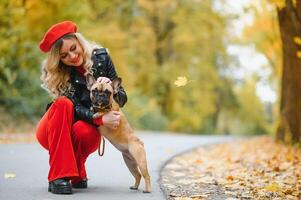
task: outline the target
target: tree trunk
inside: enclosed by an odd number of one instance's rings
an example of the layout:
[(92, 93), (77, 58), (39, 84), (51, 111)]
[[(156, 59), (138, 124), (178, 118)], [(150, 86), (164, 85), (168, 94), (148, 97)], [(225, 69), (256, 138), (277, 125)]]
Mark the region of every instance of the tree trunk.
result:
[[(173, 51), (172, 42), (173, 35), (173, 31), (176, 25), (172, 22), (171, 17), (167, 17), (167, 18), (164, 22), (160, 21), (159, 14), (156, 14), (150, 18), (152, 27), (155, 34), (156, 42), (156, 47), (155, 51), (156, 61), (157, 65), (162, 69), (163, 66), (166, 61), (167, 63), (170, 58)], [(171, 87), (170, 82), (165, 79), (163, 75), (159, 77), (155, 86), (156, 90), (156, 94), (163, 114), (169, 117), (171, 108), (172, 108), (170, 95), (171, 95)], [(159, 8), (156, 8), (157, 11), (159, 11)], [(167, 12), (172, 14), (172, 11)], [(163, 20), (165, 19), (160, 19)]]
[(301, 58), (298, 58), (296, 52), (301, 50), (301, 46), (295, 43), (294, 40), (295, 37), (301, 37), (301, 2), (297, 0), (297, 5), (294, 5), (292, 0), (286, 0), (286, 7), (277, 10), (281, 38), (282, 42), (283, 58), (283, 70), (281, 88), (280, 117), (281, 117), (279, 126), (277, 130), (277, 139), (282, 141), (295, 143), (300, 142), (301, 130)]

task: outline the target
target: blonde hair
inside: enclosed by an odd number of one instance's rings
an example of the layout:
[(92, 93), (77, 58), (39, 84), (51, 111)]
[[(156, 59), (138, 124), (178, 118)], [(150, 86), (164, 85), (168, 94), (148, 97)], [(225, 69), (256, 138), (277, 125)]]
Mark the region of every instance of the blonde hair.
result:
[(64, 64), (60, 61), (60, 49), (63, 44), (63, 39), (72, 38), (77, 40), (81, 46), (83, 50), (83, 57), (84, 63), (83, 67), (86, 71), (85, 75), (88, 73), (93, 74), (92, 68), (93, 62), (91, 59), (91, 56), (93, 49), (101, 47), (95, 43), (87, 41), (80, 33), (75, 33), (73, 34), (69, 34), (65, 35), (53, 44), (51, 49), (42, 63), (42, 73), (41, 77), (42, 83), (41, 87), (45, 89), (50, 95), (53, 99), (57, 99), (59, 97), (63, 95), (71, 89), (70, 77), (70, 73), (71, 67)]

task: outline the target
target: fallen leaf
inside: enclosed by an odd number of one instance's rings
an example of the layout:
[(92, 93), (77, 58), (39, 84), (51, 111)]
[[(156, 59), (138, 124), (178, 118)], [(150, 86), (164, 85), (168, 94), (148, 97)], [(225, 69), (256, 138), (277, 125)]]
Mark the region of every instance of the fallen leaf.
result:
[(170, 173), (175, 177), (185, 177), (185, 173), (181, 172), (173, 171)]
[(12, 173), (5, 173), (4, 176), (5, 179), (12, 179), (16, 177), (16, 174)]
[(196, 159), (194, 163), (197, 164), (201, 164), (203, 161), (201, 159), (197, 159), (197, 161)]
[(177, 77), (177, 80), (173, 83), (178, 87), (185, 86), (188, 82), (187, 78), (184, 76), (180, 77)]
[(186, 197), (176, 197), (175, 200), (194, 200), (192, 198)]
[(195, 195), (191, 195), (188, 197), (193, 198), (206, 198), (209, 196), (205, 194), (193, 194)]
[(226, 179), (229, 181), (233, 181), (234, 179), (234, 177), (230, 175), (231, 176), (227, 176)]
[(291, 189), (287, 189), (284, 191), (285, 195), (289, 195), (293, 193), (293, 190)]
[[(226, 194), (219, 194), (222, 195), (229, 200), (234, 199), (272, 199), (279, 200), (283, 199), (294, 200), (300, 199), (301, 183), (301, 148), (275, 143), (274, 139), (269, 137), (260, 137), (254, 139), (238, 142), (226, 144), (216, 145), (210, 149), (202, 147), (190, 152), (174, 158), (171, 163), (167, 165), (165, 173), (169, 173), (170, 177), (163, 181), (164, 185), (173, 184), (175, 187), (168, 190), (178, 193), (178, 197), (195, 197), (191, 194), (204, 194), (209, 191), (208, 197), (217, 192), (217, 188), (222, 188)], [(174, 172), (181, 173), (182, 176), (175, 176)], [(173, 164), (171, 169), (167, 166)], [(183, 182), (178, 180), (183, 178)]]
[(273, 183), (269, 185), (265, 186), (265, 189), (270, 192), (275, 192), (279, 191), (279, 185), (278, 184), (274, 182), (275, 183)]
[(295, 196), (289, 195), (287, 195), (285, 196), (287, 200), (299, 200), (299, 198)]
[(236, 192), (230, 191), (225, 191), (225, 194), (228, 195), (236, 196), (238, 194)]
[(291, 153), (290, 153), (286, 155), (286, 161), (289, 162), (293, 160), (293, 157)]
[(275, 166), (273, 169), (274, 171), (279, 172), (280, 172), (280, 170), (279, 166)]

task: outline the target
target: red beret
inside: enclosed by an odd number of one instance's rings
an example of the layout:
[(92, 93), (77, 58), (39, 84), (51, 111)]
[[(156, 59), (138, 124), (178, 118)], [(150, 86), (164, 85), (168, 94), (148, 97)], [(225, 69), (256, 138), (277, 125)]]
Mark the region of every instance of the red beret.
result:
[(47, 52), (50, 50), (52, 45), (60, 38), (64, 35), (70, 33), (75, 33), (77, 30), (77, 26), (74, 22), (68, 21), (65, 21), (52, 25), (45, 34), (39, 45), (39, 46), (41, 50), (42, 51), (46, 53)]

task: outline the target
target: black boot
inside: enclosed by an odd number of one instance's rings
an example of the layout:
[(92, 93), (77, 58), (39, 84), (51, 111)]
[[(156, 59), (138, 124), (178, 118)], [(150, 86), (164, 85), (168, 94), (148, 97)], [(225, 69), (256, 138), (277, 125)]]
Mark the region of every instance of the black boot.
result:
[(82, 180), (75, 184), (72, 184), (72, 187), (75, 188), (83, 189), (88, 187), (87, 180), (85, 179), (86, 180)]
[(53, 193), (56, 194), (72, 194), (72, 188), (70, 183), (69, 180), (66, 180), (62, 178), (61, 179), (57, 179), (53, 181), (49, 182), (49, 186), (48, 191)]

